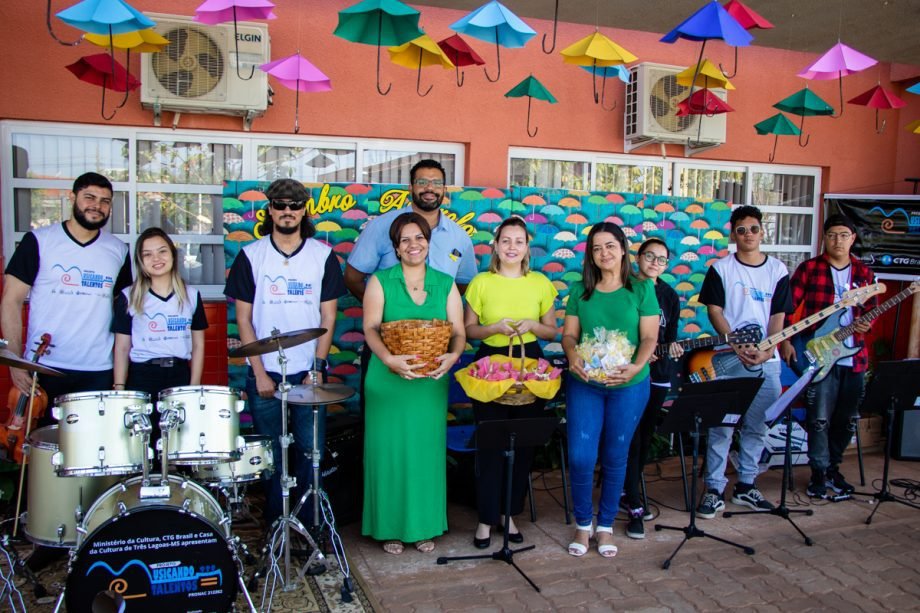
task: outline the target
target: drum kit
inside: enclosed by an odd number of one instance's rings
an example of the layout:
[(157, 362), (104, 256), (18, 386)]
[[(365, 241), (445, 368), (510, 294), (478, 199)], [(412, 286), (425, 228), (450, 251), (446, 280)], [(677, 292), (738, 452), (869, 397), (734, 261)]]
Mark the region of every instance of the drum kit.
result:
[[(114, 610), (147, 611), (234, 610), (239, 588), (252, 612), (258, 611), (247, 588), (257, 585), (258, 571), (247, 585), (243, 560), (253, 560), (245, 545), (232, 531), (233, 510), (239, 510), (246, 486), (271, 474), (275, 468), (270, 437), (258, 435), (239, 436), (239, 415), (245, 406), (238, 391), (227, 387), (198, 385), (163, 389), (156, 404), (162, 438), (156, 444), (161, 466), (158, 476), (150, 474), (154, 451), (150, 444), (154, 406), (147, 393), (128, 391), (103, 391), (68, 394), (55, 399), (52, 413), (59, 423), (31, 431), (24, 447), (28, 461), (27, 511), (21, 514), (26, 538), (38, 545), (69, 550), (68, 577), (54, 610), (95, 611), (101, 600)], [(313, 551), (297, 578), (328, 569), (328, 563), (316, 540), (326, 526), (344, 577), (342, 599), (349, 602), (354, 588), (328, 500), (319, 483), (319, 456), (314, 418), (313, 482), (292, 511), (289, 498), (296, 481), (288, 471), (288, 448), (293, 439), (287, 432), (287, 406), (312, 406), (315, 419), (320, 405), (349, 399), (355, 392), (346, 386), (314, 382), (292, 387), (286, 380), (284, 349), (322, 336), (324, 328), (281, 333), (238, 347), (230, 357), (243, 357), (278, 351), (283, 374), (278, 393), (282, 403), (281, 472), (283, 514), (271, 528), (263, 569), (267, 579), (260, 610), (268, 611), (279, 580), (283, 592), (298, 588), (298, 580), (291, 580), (292, 533), (300, 536)], [(55, 376), (58, 371), (0, 352), (0, 363)], [(308, 531), (295, 515), (311, 496), (314, 502), (313, 532)], [(227, 502), (222, 506), (212, 489), (221, 492)]]

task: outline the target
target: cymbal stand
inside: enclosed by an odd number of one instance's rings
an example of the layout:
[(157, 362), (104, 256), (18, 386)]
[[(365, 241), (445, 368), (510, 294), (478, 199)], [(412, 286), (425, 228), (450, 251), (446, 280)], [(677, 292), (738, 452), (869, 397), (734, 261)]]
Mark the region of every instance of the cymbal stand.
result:
[[(9, 609), (12, 613), (25, 612), (27, 611), (22, 595), (15, 583), (14, 578), (18, 567), (27, 568), (22, 562), (10, 544), (8, 535), (4, 535), (0, 544), (0, 578), (0, 603), (8, 601), (9, 605)], [(6, 572), (3, 563), (4, 559), (9, 568), (9, 572)], [(31, 578), (38, 587), (37, 579), (33, 574)]]

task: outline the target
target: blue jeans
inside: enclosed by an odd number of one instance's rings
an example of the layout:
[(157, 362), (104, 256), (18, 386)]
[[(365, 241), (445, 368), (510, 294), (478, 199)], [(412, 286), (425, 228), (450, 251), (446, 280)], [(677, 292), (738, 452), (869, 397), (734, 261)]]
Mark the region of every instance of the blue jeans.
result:
[[(740, 442), (738, 476), (738, 481), (747, 484), (753, 484), (759, 472), (759, 463), (764, 447), (767, 430), (765, 412), (781, 393), (780, 373), (781, 364), (778, 360), (763, 363), (761, 373), (749, 371), (739, 361), (727, 369), (725, 378), (762, 376), (764, 381), (751, 405), (744, 414), (740, 428)], [(708, 429), (708, 443), (704, 479), (707, 490), (715, 490), (722, 494), (728, 482), (725, 476), (729, 449), (734, 431), (734, 427), (717, 427)]]
[(575, 520), (579, 526), (589, 525), (593, 517), (593, 504), (592, 495), (594, 471), (600, 451), (602, 483), (596, 524), (601, 527), (612, 527), (617, 510), (624, 482), (628, 453), (633, 435), (649, 396), (649, 377), (636, 384), (620, 388), (605, 388), (585, 383), (573, 376), (568, 376), (566, 395), (567, 407), (566, 413), (570, 478)]
[(864, 373), (854, 373), (852, 367), (835, 365), (823, 381), (806, 387), (806, 406), (808, 437), (808, 451), (809, 463), (812, 469), (824, 472), (830, 468), (837, 469), (842, 460), (843, 454), (857, 428), (858, 408), (861, 403), (864, 390)]
[[(282, 461), (279, 437), (282, 433), (281, 400), (274, 398), (263, 398), (259, 396), (253, 371), (250, 367), (247, 373), (245, 390), (255, 429), (258, 434), (270, 436), (272, 440), (272, 448), (275, 467), (274, 472), (267, 479), (266, 504), (264, 515), (268, 527), (282, 514), (282, 491), (280, 482)], [(310, 456), (313, 444), (313, 412), (311, 406), (289, 405), (288, 431), (294, 438), (289, 448), (289, 472), (297, 479), (297, 486), (291, 492), (290, 504), (292, 510), (303, 493), (309, 488), (312, 478), (312, 464)], [(322, 455), (325, 444), (326, 407), (320, 405), (318, 413), (318, 447)], [(311, 496), (297, 517), (307, 526), (312, 524), (313, 501)], [(289, 383), (299, 384), (308, 373), (301, 372), (288, 377)], [(278, 384), (282, 380), (279, 374), (268, 372), (269, 376)]]

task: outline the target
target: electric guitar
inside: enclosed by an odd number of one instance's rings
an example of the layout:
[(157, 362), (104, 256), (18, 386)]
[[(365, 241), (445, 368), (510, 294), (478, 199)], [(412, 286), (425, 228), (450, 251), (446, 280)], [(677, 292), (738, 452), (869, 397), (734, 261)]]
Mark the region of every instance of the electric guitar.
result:
[[(884, 284), (878, 283), (869, 286), (855, 288), (845, 293), (838, 302), (809, 316), (754, 345), (758, 351), (765, 351), (773, 348), (781, 342), (793, 336), (835, 313), (844, 309), (864, 302), (872, 296), (883, 293), (886, 289)], [(741, 360), (733, 349), (719, 351), (711, 350), (696, 352), (690, 356), (687, 366), (689, 382), (700, 382), (714, 380), (722, 377)], [(744, 366), (748, 371), (759, 372), (760, 365), (752, 367)]]
[[(746, 344), (755, 343), (761, 340), (762, 336), (762, 331), (760, 326), (752, 323), (742, 327), (725, 335), (712, 336), (676, 341), (685, 351), (688, 351), (725, 344)], [(659, 359), (668, 357), (671, 343), (661, 343), (656, 346), (655, 354)]]
[(810, 335), (799, 335), (791, 341), (796, 351), (796, 360), (792, 367), (800, 376), (813, 362), (818, 370), (811, 383), (816, 383), (824, 379), (838, 360), (857, 354), (862, 347), (848, 347), (843, 342), (854, 333), (857, 324), (871, 322), (888, 310), (920, 290), (920, 279), (913, 281), (910, 286), (873, 309), (865, 313), (847, 326), (840, 326), (841, 314), (835, 321), (832, 317)]

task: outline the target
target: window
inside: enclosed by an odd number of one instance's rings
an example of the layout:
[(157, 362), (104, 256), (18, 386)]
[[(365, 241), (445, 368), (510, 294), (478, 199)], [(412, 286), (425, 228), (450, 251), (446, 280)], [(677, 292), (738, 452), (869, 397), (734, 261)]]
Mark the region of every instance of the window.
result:
[(447, 143), (296, 137), (278, 137), (274, 135), (128, 128), (16, 121), (1, 121), (3, 151), (11, 152), (11, 164), (2, 164), (2, 221), (4, 254), (8, 259), (26, 231), (60, 222), (70, 217), (69, 193), (74, 179), (85, 172), (96, 171), (112, 179), (115, 190), (113, 210), (107, 229), (133, 247), (137, 235), (149, 226), (163, 227), (177, 243), (183, 275), (208, 298), (222, 298), (225, 269), (223, 246), (223, 181), (251, 178), (268, 181), (287, 176), (308, 183), (359, 181), (408, 184), (408, 171), (416, 161), (429, 156), (444, 165), (449, 185), (463, 181), (465, 146)]
[(517, 186), (632, 193), (662, 193), (670, 164), (634, 155), (618, 156), (521, 148), (511, 148), (509, 153), (510, 161), (509, 185)]
[(764, 217), (764, 250), (782, 260), (791, 271), (801, 262), (815, 254), (817, 241), (817, 232), (815, 211), (818, 204), (817, 186), (821, 180), (818, 172), (800, 168), (774, 171), (765, 169), (756, 169), (751, 172), (752, 186), (750, 202), (762, 210)]

